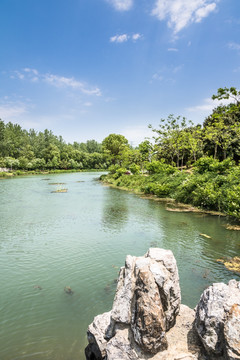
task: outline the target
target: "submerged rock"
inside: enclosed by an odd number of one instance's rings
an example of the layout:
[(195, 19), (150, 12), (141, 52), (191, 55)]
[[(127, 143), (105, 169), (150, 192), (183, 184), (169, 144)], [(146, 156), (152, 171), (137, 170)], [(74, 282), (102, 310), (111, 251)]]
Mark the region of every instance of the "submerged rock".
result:
[(74, 292), (71, 288), (70, 286), (65, 286), (64, 288), (64, 292), (70, 295), (72, 295)]

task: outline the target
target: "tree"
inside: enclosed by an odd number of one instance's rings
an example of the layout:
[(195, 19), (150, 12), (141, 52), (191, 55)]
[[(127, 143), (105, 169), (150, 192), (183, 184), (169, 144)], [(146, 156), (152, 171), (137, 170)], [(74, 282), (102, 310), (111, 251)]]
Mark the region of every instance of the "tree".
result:
[(240, 104), (240, 91), (239, 91), (234, 87), (227, 88), (225, 87), (223, 88), (219, 88), (217, 93), (216, 95), (212, 95), (212, 99), (215, 100), (215, 99), (219, 100), (226, 99), (233, 99), (235, 104), (238, 105)]
[(170, 114), (167, 119), (161, 119), (158, 129), (154, 129), (151, 124), (149, 127), (158, 135), (153, 137), (157, 146), (159, 149), (159, 155), (161, 155), (167, 159), (171, 158), (171, 162), (175, 161), (178, 168), (180, 164), (180, 157), (182, 160), (182, 165), (185, 156), (188, 150), (188, 145), (186, 141), (185, 131), (187, 127), (188, 123), (192, 125), (193, 124), (191, 121), (187, 121), (185, 117), (178, 116), (175, 118), (173, 114)]
[(208, 153), (210, 155), (214, 155), (214, 158), (224, 159), (228, 156), (232, 156), (235, 160), (239, 161), (240, 155), (240, 137), (239, 139), (240, 131), (240, 91), (233, 87), (229, 88), (219, 88), (217, 95), (213, 95), (212, 98), (220, 100), (225, 99), (232, 99), (234, 102), (227, 105), (221, 105), (214, 109), (211, 115), (206, 118), (203, 125), (204, 133), (204, 148)]
[(86, 149), (88, 153), (100, 153), (101, 151), (101, 143), (100, 145), (97, 141), (92, 139), (93, 140), (87, 140), (86, 145)]
[(124, 150), (128, 147), (129, 147), (128, 141), (123, 135), (115, 134), (111, 134), (105, 138), (102, 143), (102, 146), (105, 153), (109, 155), (112, 159), (112, 163), (116, 164), (116, 161), (120, 161), (120, 157)]

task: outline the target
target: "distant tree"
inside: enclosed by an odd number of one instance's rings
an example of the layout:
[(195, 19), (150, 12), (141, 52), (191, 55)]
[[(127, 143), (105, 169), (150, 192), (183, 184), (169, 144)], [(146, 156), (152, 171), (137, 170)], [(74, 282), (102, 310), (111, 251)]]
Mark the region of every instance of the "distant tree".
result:
[(172, 114), (170, 114), (167, 119), (161, 119), (158, 129), (153, 128), (151, 124), (149, 127), (157, 135), (153, 137), (155, 141), (159, 153), (163, 158), (168, 159), (170, 156), (171, 162), (175, 161), (178, 168), (180, 164), (180, 159), (182, 159), (182, 164), (186, 154), (188, 150), (188, 145), (186, 141), (185, 131), (188, 124), (192, 125), (192, 121), (187, 121), (185, 117), (178, 116), (176, 117)]
[(93, 140), (87, 140), (86, 145), (86, 151), (89, 153), (100, 153), (101, 151), (101, 144), (100, 144), (95, 140), (91, 139)]
[(112, 163), (116, 164), (115, 163), (120, 160), (120, 157), (124, 150), (128, 147), (129, 147), (128, 141), (123, 135), (117, 134), (111, 134), (105, 138), (102, 143), (102, 145), (103, 149), (106, 154), (110, 155), (111, 159), (112, 159)]

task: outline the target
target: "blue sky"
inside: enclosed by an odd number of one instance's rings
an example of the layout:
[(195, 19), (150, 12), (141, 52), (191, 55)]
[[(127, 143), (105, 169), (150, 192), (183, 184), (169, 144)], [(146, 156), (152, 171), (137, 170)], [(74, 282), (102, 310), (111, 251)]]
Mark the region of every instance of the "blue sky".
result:
[(165, 118), (170, 114), (181, 115), (197, 123), (202, 123), (215, 105), (211, 98), (219, 87), (232, 86), (239, 88), (240, 68), (240, 0), (27, 0), (0, 0), (0, 118), (6, 122), (11, 121), (19, 124), (26, 129), (33, 128), (39, 132), (46, 128), (63, 137), (67, 142), (81, 142), (90, 139), (101, 141), (111, 133), (124, 134), (132, 145), (136, 145), (150, 135), (148, 128), (149, 123), (157, 127), (161, 118)]

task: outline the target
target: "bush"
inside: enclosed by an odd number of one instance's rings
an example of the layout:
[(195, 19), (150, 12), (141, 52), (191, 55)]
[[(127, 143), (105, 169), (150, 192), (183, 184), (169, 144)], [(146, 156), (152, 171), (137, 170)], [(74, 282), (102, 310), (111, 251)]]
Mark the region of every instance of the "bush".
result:
[(115, 174), (116, 172), (120, 167), (118, 164), (113, 165), (109, 166), (108, 170), (110, 174)]
[(113, 173), (113, 178), (116, 179), (117, 179), (123, 175), (127, 172), (127, 169), (125, 168), (118, 168), (115, 173), (114, 175)]
[(214, 159), (211, 157), (203, 157), (196, 161), (195, 165), (194, 166), (194, 171), (200, 174), (202, 174), (206, 172), (213, 172), (223, 174), (228, 173), (231, 168), (235, 165), (235, 163), (232, 159), (228, 158), (220, 162), (216, 159)]
[(146, 169), (148, 170), (150, 174), (160, 174), (158, 173), (172, 174), (177, 171), (177, 168), (176, 168), (171, 165), (167, 164), (162, 160), (160, 161), (152, 161), (151, 163), (147, 163), (146, 165)]
[(135, 175), (140, 174), (140, 170), (141, 170), (140, 166), (136, 164), (132, 164), (129, 168), (131, 172), (131, 173)]

